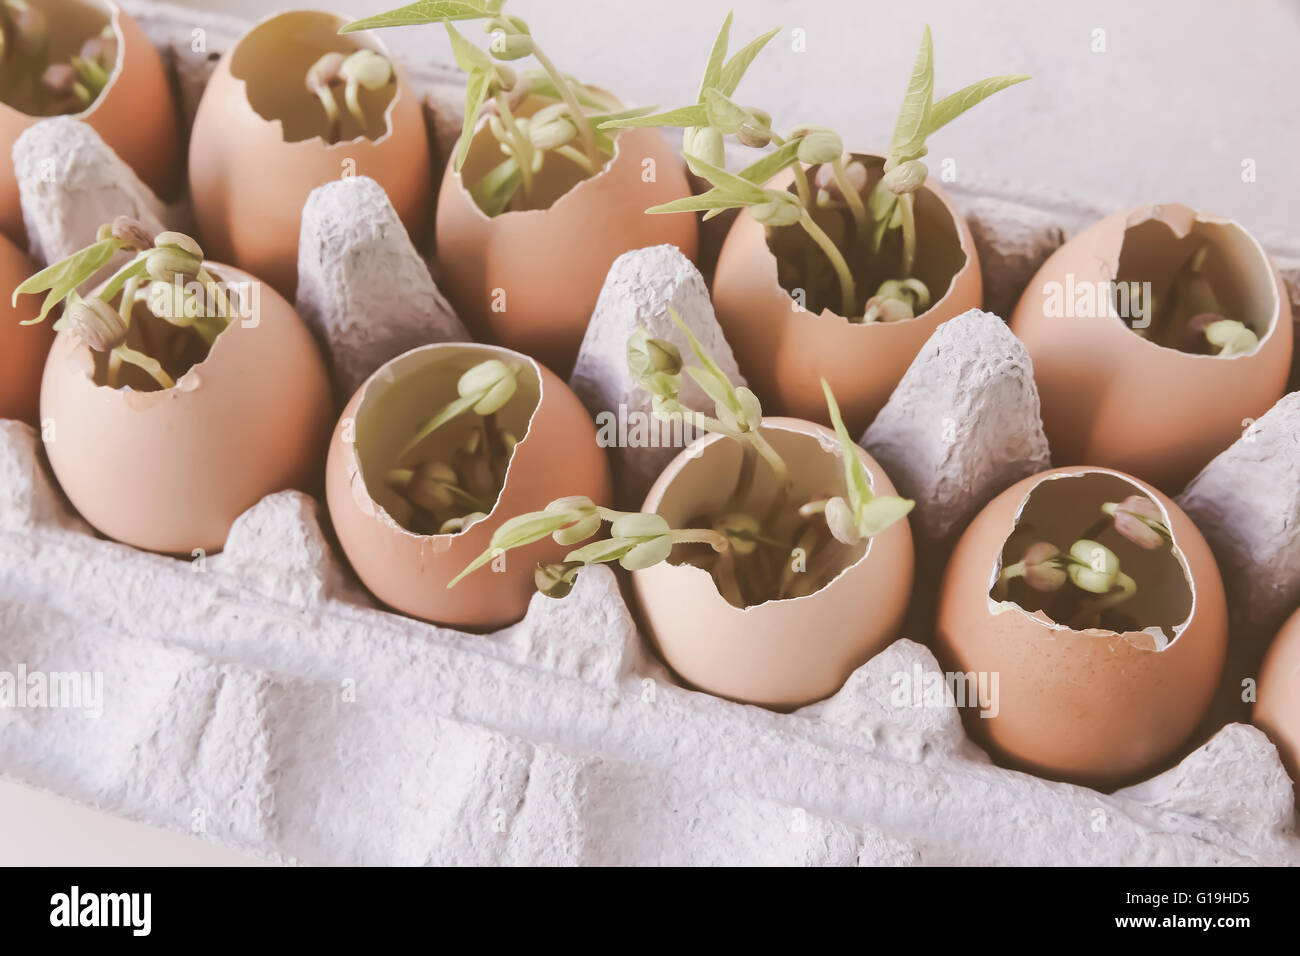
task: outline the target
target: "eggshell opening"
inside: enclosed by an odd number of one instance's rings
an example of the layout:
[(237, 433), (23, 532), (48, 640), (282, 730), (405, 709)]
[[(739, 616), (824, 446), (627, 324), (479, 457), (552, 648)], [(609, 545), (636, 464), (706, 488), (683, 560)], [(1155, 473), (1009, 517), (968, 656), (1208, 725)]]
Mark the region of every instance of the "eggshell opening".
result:
[[(468, 529), (449, 535), (419, 535), (406, 527), (414, 508), (384, 480), (388, 471), (399, 466), (398, 455), (412, 435), (441, 408), (457, 397), (456, 382), (466, 370), (489, 358), (499, 358), (517, 371), (518, 388), (508, 403), (496, 414), (499, 427), (520, 437), (511, 453), (502, 487), (509, 483), (517, 455), (528, 439), (533, 417), (541, 401), (541, 376), (534, 360), (498, 347), (474, 344), (449, 344), (437, 349), (416, 349), (393, 360), (382, 375), (367, 383), (355, 417), (354, 449), (365, 493), (369, 498), (364, 510), (372, 514), (377, 507), (380, 518), (407, 536), (452, 539), (466, 533)], [(473, 429), (477, 417), (467, 413), (443, 425), (423, 441), (407, 459), (407, 463), (432, 458), (447, 460)], [(500, 500), (500, 493), (487, 517), (494, 516)]]
[(230, 74), (243, 88), (247, 102), (258, 115), (279, 128), (285, 143), (316, 139), (333, 148), (366, 139), (378, 142), (390, 135), (392, 111), (403, 91), (401, 82), (391, 83), (378, 90), (359, 89), (358, 100), (369, 123), (362, 130), (344, 104), (341, 87), (336, 87), (335, 98), (339, 105), (340, 131), (337, 142), (324, 143), (329, 124), (319, 98), (304, 87), (307, 71), (322, 55), (334, 51), (345, 55), (368, 48), (389, 58), (381, 42), (364, 34), (339, 35), (338, 30), (349, 21), (344, 17), (320, 11), (299, 10), (273, 15), (257, 25), (239, 41), (231, 53)]
[[(1183, 205), (1145, 207), (1131, 216), (1118, 240), (1112, 267), (1118, 283), (1149, 282), (1157, 297), (1165, 292), (1180, 266), (1203, 244), (1211, 248), (1203, 269), (1229, 317), (1242, 322), (1260, 338), (1255, 348), (1229, 357), (1186, 352), (1137, 336), (1146, 346), (1178, 352), (1200, 360), (1235, 360), (1257, 353), (1275, 332), (1281, 308), (1281, 296), (1266, 255), (1254, 237), (1233, 220), (1194, 211)], [(1132, 332), (1128, 322), (1112, 309), (1108, 314)]]
[[(108, 93), (120, 72), (123, 59), (124, 39), (119, 20), (120, 10), (115, 6), (95, 3), (90, 0), (41, 0), (32, 4), (47, 16), (49, 24), (50, 63), (67, 62), (70, 57), (78, 53), (85, 41), (95, 36), (107, 25), (112, 25), (117, 45), (117, 54), (108, 81), (100, 95), (84, 109), (69, 115), (84, 119)], [(28, 116), (43, 118), (46, 114), (36, 112), (34, 103), (12, 102), (6, 98), (4, 105)], [(11, 89), (13, 75), (10, 69), (16, 62), (7, 57), (0, 71), (3, 76), (3, 89)]]
[[(688, 527), (702, 515), (718, 513), (725, 505), (741, 468), (743, 452), (738, 442), (715, 434), (695, 442), (680, 466), (664, 473), (668, 481), (654, 507), (674, 528)], [(845, 494), (843, 463), (838, 443), (823, 434), (788, 430), (768, 419), (764, 422), (763, 434), (790, 467), (792, 482), (788, 512), (803, 502)], [(841, 570), (814, 595), (838, 582), (849, 569), (864, 561), (871, 548), (871, 538), (850, 546), (832, 540), (830, 547)], [(760, 513), (778, 490), (771, 469), (759, 461), (749, 502), (759, 502)], [(713, 576), (675, 556), (669, 563), (691, 573)], [(784, 515), (776, 531), (783, 535), (795, 524), (790, 515)], [(779, 599), (773, 599), (738, 609), (747, 613)], [(788, 596), (780, 601), (797, 601), (805, 598)], [(869, 484), (875, 485), (868, 472)]]
[(1124, 632), (1122, 636), (1138, 647), (1156, 651), (1166, 651), (1183, 634), (1195, 613), (1196, 587), (1167, 511), (1157, 497), (1120, 473), (1098, 470), (1047, 474), (1027, 492), (1016, 511), (1013, 526), (990, 577), (989, 609), (991, 614), (1020, 613), (1052, 630), (1098, 635), (1101, 639), (1118, 636), (1116, 632), (1100, 627), (1077, 630), (1051, 619), (1042, 609), (1028, 610), (1014, 600), (998, 600), (991, 593), (1005, 565), (1017, 561), (1026, 548), (1036, 541), (1048, 541), (1065, 550), (1102, 516), (1101, 504), (1120, 501), (1134, 494), (1145, 496), (1156, 505), (1173, 538), (1170, 549), (1144, 549), (1115, 534), (1107, 534), (1103, 543), (1117, 555), (1122, 570), (1139, 584), (1137, 593), (1120, 607), (1143, 623), (1140, 629)]

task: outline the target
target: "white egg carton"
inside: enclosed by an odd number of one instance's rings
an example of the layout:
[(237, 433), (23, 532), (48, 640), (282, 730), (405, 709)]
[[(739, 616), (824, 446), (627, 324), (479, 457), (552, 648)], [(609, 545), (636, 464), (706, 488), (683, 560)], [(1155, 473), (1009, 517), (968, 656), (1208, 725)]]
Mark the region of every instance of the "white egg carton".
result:
[[(1292, 786), (1267, 738), (1247, 724), (1213, 727), (1179, 764), (1146, 782), (1108, 795), (998, 767), (968, 740), (952, 701), (894, 702), (897, 680), (932, 681), (940, 668), (925, 646), (902, 638), (859, 669), (835, 697), (786, 715), (737, 704), (678, 686), (638, 633), (611, 570), (591, 569), (564, 602), (536, 597), (524, 622), (492, 635), (463, 634), (376, 609), (320, 529), (317, 501), (294, 491), (269, 496), (239, 519), (222, 554), (189, 561), (149, 554), (97, 537), (69, 508), (47, 475), (38, 438), (29, 426), (0, 424), (0, 670), (102, 673), (103, 716), (50, 708), (0, 709), (0, 775), (111, 812), (277, 861), (306, 863), (621, 864), (1300, 864)], [(1190, 491), (1183, 501), (1219, 551), (1231, 593), (1242, 593), (1268, 568), (1270, 588), (1251, 608), (1268, 615), (1300, 596), (1300, 543), (1290, 539), (1300, 492), (1279, 490), (1275, 475), (1300, 472), (1300, 396), (1291, 395), (1197, 480), (1233, 489), (1216, 511)], [(1059, 200), (1029, 202), (988, 186), (954, 188), (978, 239), (991, 308), (1002, 315), (1050, 249), (1102, 211)], [(301, 309), (331, 343), (336, 369), (351, 376), (397, 352), (417, 327), (455, 334), (441, 297), (416, 276), (417, 303), (377, 340), (337, 322), (350, 289), (307, 291)], [(131, 3), (126, 6), (173, 62), (191, 115), (208, 68), (248, 24), (164, 5)], [(152, 200), (112, 167), (96, 182), (66, 179), (33, 200), (47, 245), (62, 246), (102, 202), (149, 208)], [(327, 236), (342, 246), (370, 238), (354, 259), (407, 275), (413, 253), (388, 231), (363, 228), (392, 213), (381, 200)], [(409, 70), (442, 111), (435, 127), (444, 148), (457, 131), (455, 71), (433, 65)], [(976, 348), (1002, 328), (973, 312), (946, 344)], [(1038, 399), (1031, 386), (1017, 393), (1019, 439), (1033, 449)], [(1300, 301), (1300, 248), (1273, 243), (1270, 250)], [(971, 470), (967, 512), (1009, 476)], [(928, 346), (914, 369), (942, 379), (947, 367)], [(1013, 352), (999, 373), (1002, 387), (1028, 368)], [(929, 428), (942, 408), (914, 409), (917, 429)], [(192, 51), (195, 28), (204, 29), (205, 52)], [(972, 443), (1009, 439), (970, 430)], [(331, 189), (368, 190), (363, 181)]]

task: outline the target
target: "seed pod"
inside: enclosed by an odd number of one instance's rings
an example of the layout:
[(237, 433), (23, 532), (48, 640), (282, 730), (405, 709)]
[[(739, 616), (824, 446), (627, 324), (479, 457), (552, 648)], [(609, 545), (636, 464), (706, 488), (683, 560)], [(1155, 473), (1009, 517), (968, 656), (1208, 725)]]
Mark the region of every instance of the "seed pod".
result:
[(458, 396), (468, 399), (473, 396), (480, 396), (473, 408), (475, 413), (481, 415), (491, 414), (502, 408), (514, 393), (517, 387), (517, 381), (514, 372), (502, 361), (495, 359), (489, 359), (475, 366), (464, 373), (457, 382)]
[(840, 158), (843, 153), (843, 142), (839, 135), (832, 130), (818, 127), (812, 128), (801, 137), (797, 153), (799, 161), (807, 165), (830, 163)]
[(534, 579), (538, 592), (548, 597), (560, 599), (566, 597), (571, 591), (576, 579), (576, 575), (583, 565), (579, 562), (563, 562), (554, 564), (539, 564), (536, 570)]
[(1082, 590), (1097, 594), (1105, 594), (1111, 590), (1119, 574), (1119, 561), (1117, 556), (1109, 549), (1095, 541), (1082, 539), (1073, 544), (1070, 550), (1070, 556), (1073, 560), (1068, 569), (1068, 574), (1071, 581)]
[(633, 547), (619, 559), (620, 565), (625, 569), (631, 571), (643, 570), (660, 563), (670, 556), (672, 548), (672, 542), (668, 535), (664, 534), (638, 544)]
[(326, 87), (340, 78), (340, 72), (345, 59), (344, 55), (339, 52), (330, 52), (321, 56), (308, 70), (305, 79), (305, 86), (308, 91), (314, 94)]
[(45, 69), (41, 76), (41, 84), (55, 96), (64, 96), (72, 94), (77, 80), (76, 70), (69, 63), (53, 63)]
[(1147, 550), (1155, 550), (1164, 546), (1171, 536), (1158, 507), (1151, 499), (1141, 495), (1131, 495), (1118, 504), (1110, 503), (1103, 504), (1103, 511), (1113, 517), (1116, 531), (1129, 541)]
[(762, 148), (772, 141), (772, 130), (761, 127), (756, 127), (749, 124), (742, 124), (735, 134), (738, 142), (745, 146), (752, 148)]
[(69, 300), (65, 309), (65, 317), (71, 332), (92, 349), (99, 352), (108, 352), (126, 342), (128, 328), (118, 311), (108, 303), (96, 296), (84, 299)]
[(884, 174), (882, 181), (885, 188), (897, 195), (913, 193), (925, 183), (928, 175), (928, 168), (918, 160), (910, 160), (900, 164)]
[(384, 57), (372, 50), (363, 48), (348, 56), (339, 68), (339, 75), (345, 80), (356, 83), (368, 90), (377, 90), (385, 86), (393, 79), (394, 73), (391, 63)]
[(459, 487), (458, 478), (454, 470), (443, 462), (425, 462), (416, 468), (410, 482), (404, 490), (404, 496), (413, 504), (436, 514), (453, 506), (456, 500), (449, 487)]
[(732, 513), (724, 516), (714, 523), (714, 529), (727, 537), (735, 553), (739, 555), (748, 555), (756, 549), (761, 528), (757, 519), (747, 513)]
[(1025, 551), (1022, 561), (1024, 568), (1023, 578), (1028, 585), (1035, 590), (1045, 592), (1054, 592), (1063, 587), (1067, 580), (1067, 573), (1059, 564), (1060, 550), (1048, 542), (1039, 542), (1032, 545)]
[(687, 155), (689, 165), (690, 158), (698, 158), (714, 166), (722, 167), (725, 162), (725, 146), (723, 134), (719, 131), (710, 127), (692, 127), (683, 132), (683, 152)]
[(842, 543), (851, 545), (860, 542), (863, 536), (857, 524), (851, 507), (842, 497), (832, 497), (826, 503), (824, 514), (828, 529), (833, 537)]
[(115, 238), (125, 243), (137, 251), (146, 251), (154, 246), (154, 239), (140, 222), (134, 218), (123, 215), (115, 218), (110, 228), (110, 234)]
[(540, 150), (550, 150), (569, 143), (577, 137), (578, 132), (576, 127), (568, 118), (561, 117), (543, 125), (538, 125), (534, 120), (529, 129), (529, 139), (533, 146)]
[(488, 49), (496, 59), (504, 61), (511, 61), (523, 58), (532, 54), (534, 50), (534, 44), (531, 36), (519, 34), (510, 35), (503, 32), (495, 32)]
[(766, 226), (775, 227), (788, 226), (799, 222), (803, 211), (796, 197), (788, 193), (768, 191), (770, 201), (752, 206), (749, 210), (754, 219)]

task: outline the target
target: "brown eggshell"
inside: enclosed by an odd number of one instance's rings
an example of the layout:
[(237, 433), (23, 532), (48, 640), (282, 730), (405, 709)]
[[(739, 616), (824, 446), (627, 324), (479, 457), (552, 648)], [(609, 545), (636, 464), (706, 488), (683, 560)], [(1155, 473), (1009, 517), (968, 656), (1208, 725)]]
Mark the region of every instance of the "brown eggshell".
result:
[(361, 92), (360, 101), (372, 123), (367, 136), (360, 133), (337, 95), (344, 120), (343, 135), (356, 134), (331, 145), (314, 133), (324, 112), (319, 100), (305, 89), (304, 78), (309, 67), (326, 51), (351, 52), (365, 46), (387, 55), (379, 42), (365, 35), (337, 35), (346, 18), (317, 11), (293, 11), (264, 19), (222, 57), (205, 89), (192, 129), (189, 154), (189, 179), (203, 246), (214, 258), (230, 261), (270, 282), (289, 298), (296, 288), (298, 244), (302, 209), (313, 188), (352, 174), (369, 176), (383, 187), (412, 239), (418, 243), (424, 230), (430, 191), (431, 163), (421, 107), (401, 68), (395, 65), (397, 88), (383, 114), (377, 105), (392, 91)]
[[(443, 178), (436, 215), (437, 259), (440, 285), (477, 338), (487, 339), (533, 356), (562, 376), (570, 371), (610, 265), (624, 252), (668, 242), (694, 261), (698, 245), (698, 229), (694, 215), (646, 215), (644, 209), (691, 194), (682, 163), (657, 129), (627, 128), (616, 135), (614, 155), (601, 171), (558, 196), (547, 208), (485, 215), (465, 187), (503, 159), (484, 118), (478, 128), (463, 169), (458, 173), (450, 163)], [(568, 164), (566, 160), (552, 158), (544, 168), (538, 187), (543, 193)], [(546, 102), (533, 97), (520, 106), (518, 114), (528, 116)], [(654, 162), (654, 182), (642, 181), (648, 161)]]
[[(386, 363), (361, 386), (343, 412), (330, 445), (326, 477), (328, 508), (340, 543), (361, 580), (381, 601), (405, 613), (451, 627), (479, 630), (497, 629), (522, 618), (535, 591), (534, 572), (538, 562), (558, 562), (571, 549), (547, 539), (503, 555), (499, 564), (481, 568), (450, 590), (446, 585), (488, 547), (493, 532), (508, 518), (542, 509), (554, 499), (582, 494), (607, 505), (612, 497), (608, 464), (589, 414), (564, 382), (526, 356), (492, 345), (444, 343), (416, 348)], [(488, 358), (499, 358), (521, 368), (519, 390), (497, 417), (502, 427), (519, 436), (497, 502), (487, 516), (459, 534), (421, 535), (407, 530), (393, 516), (405, 503), (383, 481), (402, 447), (419, 426), (456, 395), (455, 386), (460, 373)], [(433, 434), (450, 449), (464, 438), (474, 416), (461, 416)]]
[(38, 299), (23, 296), (15, 306), (11, 304), (11, 291), (36, 270), (36, 266), (10, 241), (0, 235), (0, 418), (19, 419), (35, 426), (38, 418), (40, 383), (46, 357), (54, 337), (50, 322), (32, 325), (20, 324), (35, 318), (38, 313)]
[(68, 332), (59, 332), (46, 364), (41, 395), (41, 419), (51, 424), (43, 438), (58, 483), (81, 515), (105, 535), (140, 548), (178, 554), (221, 549), (233, 521), (265, 495), (289, 488), (304, 488), (315, 475), (329, 426), (331, 395), (326, 370), (313, 338), (290, 305), (268, 286), (229, 266), (206, 266), (221, 281), (260, 286), (250, 318), (235, 317), (215, 341), (205, 359), (179, 378), (172, 389), (147, 392), (97, 386), (92, 379), (93, 352)]
[[(82, 41), (60, 43), (58, 36), (87, 37), (110, 21), (117, 36), (119, 55), (107, 86), (91, 106), (74, 117), (85, 122), (159, 195), (170, 199), (175, 193), (179, 169), (179, 157), (176, 109), (159, 53), (133, 19), (111, 0), (30, 0), (49, 16), (55, 41), (54, 55), (61, 57), (78, 51)], [(11, 159), (13, 145), (20, 134), (43, 117), (31, 116), (0, 102), (0, 151), (6, 159), (0, 166), (0, 230), (18, 243), (26, 240), (17, 184)]]
[[(1178, 752), (1208, 708), (1223, 667), (1227, 638), (1227, 616), (1222, 580), (1206, 542), (1187, 516), (1167, 497), (1146, 483), (1104, 468), (1056, 468), (1020, 481), (993, 500), (968, 527), (951, 555), (939, 596), (935, 651), (947, 672), (998, 675), (996, 716), (984, 717), (971, 707), (965, 711), (967, 729), (977, 741), (1006, 762), (1041, 775), (1107, 788), (1151, 773)], [(1133, 571), (1144, 614), (1168, 598), (1182, 623), (1173, 628), (1177, 636), (1160, 651), (1157, 639), (1144, 630), (1120, 634), (1100, 628), (1073, 630), (1014, 604), (992, 600), (990, 590), (1001, 569), (1002, 552), (1021, 515), (1045, 530), (1078, 536), (1101, 515), (1098, 493), (1113, 501), (1133, 493), (1144, 493), (1162, 508), (1172, 533), (1178, 565), (1163, 560), (1163, 552), (1123, 551), (1120, 566)], [(1052, 481), (1090, 482), (1059, 490), (1080, 490), (1079, 504), (1062, 505), (1057, 498), (1033, 504), (1030, 492)], [(1069, 546), (1048, 533), (1043, 536), (1063, 549)]]
[[(1290, 306), (1280, 278), (1257, 242), (1238, 223), (1175, 204), (1143, 206), (1113, 214), (1083, 231), (1051, 255), (1028, 285), (1013, 314), (1010, 326), (1031, 353), (1046, 433), (1056, 464), (1100, 464), (1136, 475), (1174, 494), (1284, 394), (1291, 361), (1293, 333)], [(1234, 304), (1267, 328), (1255, 352), (1231, 357), (1191, 354), (1156, 344), (1136, 334), (1111, 310), (1098, 309), (1085, 316), (1049, 316), (1049, 292), (1149, 274), (1155, 296), (1163, 294), (1161, 275), (1166, 283), (1202, 238), (1227, 255), (1210, 256), (1206, 268), (1226, 304)], [(1135, 270), (1119, 270), (1127, 233)]]
[(1282, 760), (1293, 780), (1300, 788), (1300, 609), (1283, 624), (1272, 644), (1262, 666), (1258, 686), (1258, 696), (1254, 711), (1254, 723), (1264, 731), (1277, 747)]
[[(807, 704), (835, 693), (853, 671), (894, 639), (908, 604), (913, 577), (913, 549), (909, 523), (903, 519), (859, 548), (860, 557), (824, 587), (810, 596), (771, 601), (741, 609), (724, 600), (709, 572), (691, 565), (664, 563), (632, 573), (632, 585), (650, 635), (667, 663), (691, 685), (719, 696), (784, 710)], [(741, 453), (735, 441), (709, 434), (693, 443), (673, 460), (652, 487), (641, 510), (663, 514), (674, 527), (684, 527), (698, 515), (723, 505), (738, 471)], [(834, 433), (820, 425), (789, 418), (765, 418), (763, 433), (791, 467), (794, 479), (793, 501), (843, 493), (843, 467)], [(865, 451), (858, 449), (876, 494), (896, 494), (886, 473)], [(761, 465), (755, 480), (754, 500), (767, 500), (774, 489), (770, 474)]]
[[(925, 342), (941, 323), (982, 304), (983, 287), (977, 254), (968, 225), (939, 186), (928, 183), (917, 193), (918, 263), (927, 262), (927, 249), (957, 247), (965, 255), (942, 294), (931, 285), (934, 298), (930, 310), (910, 320), (888, 323), (853, 324), (827, 308), (817, 315), (800, 308), (778, 280), (777, 261), (767, 244), (765, 227), (742, 209), (722, 246), (713, 284), (713, 299), (718, 319), (750, 385), (768, 407), (783, 414), (825, 423), (830, 422), (818, 378), (825, 378), (833, 388), (850, 434), (860, 435), (882, 407)], [(767, 184), (772, 189), (786, 189), (794, 180), (789, 169)], [(872, 182), (879, 176), (880, 157), (855, 153), (870, 163)]]

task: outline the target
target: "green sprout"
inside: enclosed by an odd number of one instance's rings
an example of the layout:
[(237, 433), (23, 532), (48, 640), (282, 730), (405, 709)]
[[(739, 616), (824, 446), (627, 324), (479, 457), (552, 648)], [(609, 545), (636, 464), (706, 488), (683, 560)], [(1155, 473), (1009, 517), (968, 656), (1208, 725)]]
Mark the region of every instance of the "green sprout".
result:
[[(71, 333), (96, 352), (106, 353), (105, 385), (117, 389), (123, 363), (141, 368), (161, 390), (174, 387), (175, 379), (162, 362), (173, 357), (164, 354), (161, 342), (148, 347), (149, 336), (140, 335), (141, 349), (127, 346), (137, 304), (145, 303), (151, 313), (201, 344), (204, 355), (225, 328), (234, 312), (222, 286), (207, 269), (201, 248), (189, 236), (175, 232), (161, 232), (152, 238), (139, 222), (120, 216), (110, 225), (102, 226), (94, 243), (32, 275), (13, 291), (14, 304), (20, 295), (46, 293), (37, 317), (22, 324), (40, 323), (59, 304), (64, 304), (63, 313), (53, 328)], [(86, 298), (76, 290), (96, 276), (120, 251), (136, 254)]]
[(1152, 322), (1145, 328), (1134, 328), (1135, 332), (1163, 346), (1191, 353), (1208, 354), (1229, 357), (1253, 352), (1259, 344), (1258, 335), (1244, 323), (1230, 317), (1229, 311), (1221, 302), (1205, 268), (1211, 249), (1210, 244), (1201, 244), (1192, 252), (1175, 273), (1166, 293), (1151, 304)]
[(28, 0), (0, 0), (0, 100), (29, 115), (46, 116), (83, 112), (96, 101), (108, 84), (116, 63), (117, 53), (116, 36), (110, 23), (86, 40), (76, 53), (56, 62), (52, 57), (52, 31), (48, 15)]
[(387, 59), (370, 49), (360, 49), (346, 57), (340, 52), (330, 52), (323, 55), (309, 68), (305, 81), (307, 90), (318, 97), (325, 113), (328, 125), (326, 140), (332, 143), (339, 139), (341, 116), (333, 87), (339, 84), (343, 85), (346, 108), (359, 128), (364, 131), (368, 124), (359, 96), (361, 89), (377, 91), (394, 83), (395, 75), (392, 65)]
[[(650, 213), (704, 212), (706, 220), (729, 209), (744, 208), (767, 229), (775, 250), (777, 234), (796, 225), (824, 256), (839, 295), (832, 300), (842, 316), (853, 322), (895, 321), (915, 316), (930, 306), (931, 293), (916, 275), (918, 248), (915, 195), (925, 184), (929, 172), (920, 160), (927, 152), (927, 137), (991, 95), (1030, 77), (1023, 75), (988, 77), (934, 103), (933, 53), (929, 27), (924, 33), (880, 178), (864, 199), (869, 174), (862, 161), (845, 153), (840, 135), (825, 126), (799, 125), (783, 138), (772, 129), (770, 114), (760, 108), (741, 106), (731, 98), (744, 72), (774, 31), (755, 40), (724, 65), (731, 19), (728, 14), (710, 55), (697, 104), (657, 114), (605, 121), (603, 129), (637, 126), (684, 127), (683, 154), (691, 170), (710, 184), (708, 192), (651, 208)], [(749, 147), (774, 149), (734, 175), (725, 169), (723, 143), (726, 135)], [(789, 282), (811, 292), (820, 289), (822, 269), (807, 262), (800, 267), (786, 253), (782, 274), (795, 277)], [(787, 169), (792, 171), (795, 191), (767, 189), (768, 182)], [(864, 283), (875, 291), (864, 299), (858, 288)]]
[[(614, 153), (613, 137), (599, 128), (603, 123), (642, 114), (647, 110), (627, 110), (610, 94), (578, 82), (557, 68), (521, 17), (504, 11), (505, 0), (421, 0), (406, 6), (347, 24), (340, 33), (390, 27), (442, 23), (447, 31), (457, 64), (467, 77), (464, 123), (453, 161), (454, 170), (461, 172), (481, 116), (487, 112), (489, 129), (505, 158), (466, 188), (489, 217), (510, 210), (536, 209), (536, 179), (550, 156), (566, 160), (583, 178), (596, 174)], [(467, 40), (452, 23), (479, 19), (490, 38), (486, 51)], [(519, 115), (519, 108), (530, 96), (547, 104), (529, 116)], [(508, 63), (531, 56), (540, 69), (518, 72)]]

